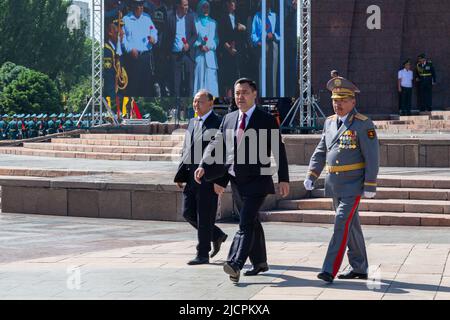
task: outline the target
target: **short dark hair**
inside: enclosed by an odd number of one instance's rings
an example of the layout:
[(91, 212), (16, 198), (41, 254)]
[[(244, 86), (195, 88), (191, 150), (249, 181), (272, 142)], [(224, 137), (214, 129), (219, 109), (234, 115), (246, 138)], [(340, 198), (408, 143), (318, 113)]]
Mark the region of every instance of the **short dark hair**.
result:
[(214, 96), (208, 91), (206, 89), (202, 89), (198, 91), (197, 94), (199, 94), (199, 93), (203, 95), (207, 96), (207, 97), (209, 101), (213, 101), (214, 100)]
[(257, 87), (256, 82), (251, 79), (247, 78), (241, 78), (237, 80), (234, 85), (234, 89), (238, 84), (248, 84), (252, 89), (252, 91), (257, 91)]

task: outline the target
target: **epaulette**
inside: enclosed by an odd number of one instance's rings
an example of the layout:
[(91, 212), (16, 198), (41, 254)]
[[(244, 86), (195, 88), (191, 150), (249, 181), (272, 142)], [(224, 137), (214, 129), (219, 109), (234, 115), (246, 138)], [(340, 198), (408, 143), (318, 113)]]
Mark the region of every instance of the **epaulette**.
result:
[(356, 119), (363, 121), (365, 121), (369, 119), (368, 117), (362, 114), (358, 113), (356, 113), (355, 116)]

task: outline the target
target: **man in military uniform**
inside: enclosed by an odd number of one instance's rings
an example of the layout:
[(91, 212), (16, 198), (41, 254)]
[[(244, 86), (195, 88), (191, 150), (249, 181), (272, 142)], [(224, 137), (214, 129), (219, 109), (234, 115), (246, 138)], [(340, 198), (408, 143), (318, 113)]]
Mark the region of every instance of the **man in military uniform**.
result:
[(29, 117), (29, 115), (25, 116), (24, 114), (20, 114), (17, 118), (18, 119), (17, 124), (18, 132), (17, 139), (26, 139), (27, 137), (27, 133), (26, 122)]
[(75, 124), (73, 120), (74, 116), (74, 114), (70, 113), (67, 115), (67, 119), (64, 123), (63, 126), (63, 130), (67, 132), (73, 130), (75, 126)]
[(436, 76), (434, 67), (431, 61), (426, 59), (424, 54), (418, 55), (418, 62), (416, 68), (416, 81), (418, 85), (418, 105), (420, 111), (432, 111), (432, 88), (436, 81)]
[(8, 114), (4, 114), (2, 117), (2, 119), (0, 121), (0, 140), (6, 140), (8, 136), (8, 130), (7, 132), (8, 124), (8, 118), (9, 118)]
[(27, 123), (27, 134), (28, 138), (32, 138), (37, 137), (37, 116), (38, 115), (34, 114), (30, 116), (30, 120)]
[(361, 197), (371, 198), (375, 196), (379, 166), (379, 145), (374, 125), (370, 119), (355, 110), (356, 102), (355, 93), (360, 90), (350, 81), (341, 77), (337, 77), (328, 82), (327, 87), (332, 93), (333, 107), (335, 114), (325, 121), (322, 137), (310, 160), (309, 168), (304, 185), (307, 190), (312, 190), (314, 183), (319, 177), (326, 165), (327, 173), (325, 180), (325, 196), (332, 197), (336, 214), (334, 232), (330, 242), (321, 273), (318, 274), (318, 278), (332, 283), (340, 268), (346, 247), (348, 247), (348, 256), (351, 268), (348, 272), (339, 275), (339, 279), (367, 279), (368, 265), (365, 243), (359, 220), (358, 208)]
[(103, 69), (104, 77), (104, 97), (110, 97), (112, 103), (116, 103), (116, 96), (123, 96), (122, 91), (127, 87), (128, 81), (128, 77), (126, 72), (122, 65), (121, 60), (123, 41), (123, 30), (122, 28), (124, 24), (121, 18), (114, 20), (109, 20), (106, 25), (105, 30), (104, 59)]
[(47, 133), (49, 134), (53, 134), (57, 132), (57, 115), (54, 113), (50, 115), (51, 120), (48, 121)]
[(57, 133), (65, 132), (64, 131), (64, 126), (63, 128), (65, 121), (66, 123), (66, 118), (65, 113), (61, 113), (58, 117), (58, 120), (56, 122)]
[(9, 122), (7, 127), (8, 135), (10, 140), (16, 140), (17, 138), (18, 130), (17, 119), (18, 115), (14, 113), (13, 118), (10, 122)]
[(38, 131), (38, 136), (45, 136), (47, 133), (47, 122), (46, 117), (47, 119), (47, 114), (40, 114), (38, 117), (37, 127)]

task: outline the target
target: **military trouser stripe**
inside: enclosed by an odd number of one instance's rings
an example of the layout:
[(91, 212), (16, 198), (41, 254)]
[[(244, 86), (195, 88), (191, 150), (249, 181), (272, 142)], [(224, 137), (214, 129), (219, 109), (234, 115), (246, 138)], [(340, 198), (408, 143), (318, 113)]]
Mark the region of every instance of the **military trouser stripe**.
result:
[(335, 277), (339, 270), (347, 244), (348, 235), (351, 222), (354, 215), (359, 204), (361, 197), (362, 196), (357, 196), (356, 199), (349, 216), (346, 222), (344, 232), (343, 238), (334, 262), (333, 265), (333, 274), (332, 272), (333, 277)]

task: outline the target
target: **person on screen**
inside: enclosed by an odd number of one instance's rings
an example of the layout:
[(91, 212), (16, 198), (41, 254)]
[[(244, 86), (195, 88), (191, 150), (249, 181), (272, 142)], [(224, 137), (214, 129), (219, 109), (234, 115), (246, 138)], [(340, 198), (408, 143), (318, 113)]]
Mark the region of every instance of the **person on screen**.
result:
[(218, 30), (220, 42), (219, 61), (220, 70), (219, 68), (220, 87), (221, 95), (228, 97), (233, 97), (233, 84), (236, 79), (241, 78), (241, 69), (242, 57), (243, 43), (245, 39), (245, 34), (246, 28), (240, 19), (236, 14), (236, 0), (226, 0), (225, 12), (224, 13), (219, 20)]
[(194, 43), (197, 38), (197, 31), (195, 25), (195, 16), (189, 9), (189, 4), (188, 0), (175, 0), (176, 8), (168, 13), (167, 19), (166, 34), (165, 40), (166, 42), (165, 47), (170, 57), (171, 75), (170, 84), (171, 82), (171, 94), (177, 97), (183, 97), (191, 96), (193, 91), (194, 69)]
[(194, 92), (204, 89), (208, 90), (213, 96), (219, 96), (218, 83), (218, 66), (216, 52), (219, 42), (217, 31), (217, 25), (216, 21), (209, 17), (210, 6), (208, 0), (201, 0), (197, 6), (197, 12), (198, 16), (195, 23), (198, 34), (196, 42), (194, 43), (195, 51)]
[(144, 12), (144, 0), (131, 0), (131, 10), (123, 19), (125, 36), (124, 41), (124, 45), (126, 52), (124, 62), (129, 75), (129, 82), (127, 92), (127, 96), (154, 96), (154, 62), (152, 54), (152, 50), (158, 41), (158, 32), (150, 16)]
[[(262, 22), (261, 13), (261, 5), (259, 6), (258, 11), (253, 18), (252, 24), (251, 39), (253, 46), (258, 50), (259, 60), (259, 68), (260, 78), (259, 82), (262, 86), (262, 68), (266, 70), (267, 87), (266, 96), (271, 97), (277, 96), (277, 78), (279, 58), (278, 44), (280, 40), (279, 25), (277, 14), (271, 10), (271, 0), (266, 0), (266, 6), (267, 14), (264, 25)], [(263, 26), (266, 31), (266, 65), (262, 66), (261, 60), (262, 34)]]

